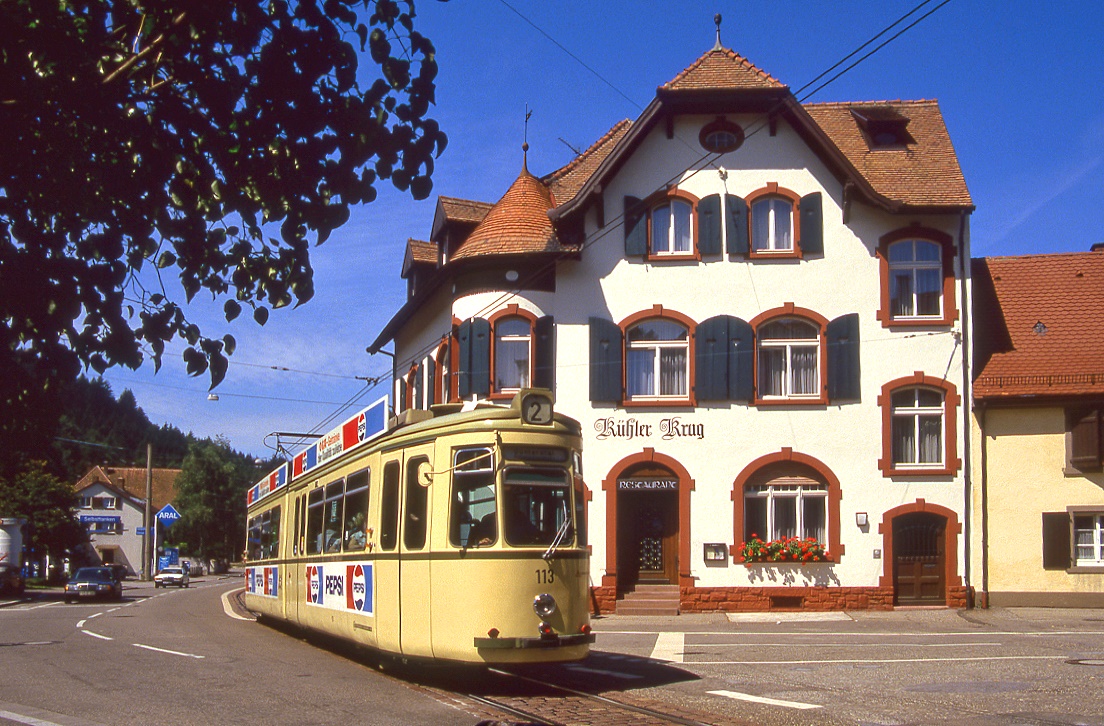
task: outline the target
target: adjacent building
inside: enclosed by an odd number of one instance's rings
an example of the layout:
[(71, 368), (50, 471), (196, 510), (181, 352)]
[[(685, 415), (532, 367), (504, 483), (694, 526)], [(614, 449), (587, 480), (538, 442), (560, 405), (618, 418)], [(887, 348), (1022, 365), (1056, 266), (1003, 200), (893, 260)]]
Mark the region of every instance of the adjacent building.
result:
[[(77, 502), (77, 519), (88, 530), (90, 543), (103, 564), (123, 564), (130, 575), (142, 574), (143, 535), (139, 532), (143, 526), (145, 511), (147, 470), (142, 468), (95, 466), (74, 485)], [(174, 484), (180, 469), (152, 469), (152, 512), (156, 513), (164, 505), (171, 502), (175, 493)]]
[(983, 258), (974, 262), (977, 345), (975, 395), (974, 476), (972, 535), (978, 576), (974, 582), (981, 601), (997, 606), (1104, 606), (1104, 363), (1104, 245), (1097, 244), (1091, 252)]
[(630, 612), (636, 600), (677, 611), (884, 608), (900, 604), (967, 605), (970, 561), (963, 531), (969, 500), (964, 462), (969, 420), (969, 222), (973, 204), (936, 100), (801, 104), (787, 85), (719, 43), (662, 86), (638, 119), (622, 121), (567, 165), (538, 178), (522, 160), (519, 176), (496, 203), (441, 197), (428, 241), (410, 239), (402, 267), (409, 298), (368, 348), (372, 352), (394, 342), (397, 410), (481, 397), (507, 399), (522, 386), (553, 388), (559, 410), (583, 421), (594, 603), (598, 610)]

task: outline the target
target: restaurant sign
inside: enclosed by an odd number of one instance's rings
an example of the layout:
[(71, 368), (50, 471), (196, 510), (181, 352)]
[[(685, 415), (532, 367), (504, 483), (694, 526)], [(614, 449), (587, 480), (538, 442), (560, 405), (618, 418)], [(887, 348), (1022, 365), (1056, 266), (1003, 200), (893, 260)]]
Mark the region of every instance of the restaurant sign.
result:
[(650, 477), (647, 478), (627, 478), (618, 480), (618, 490), (625, 491), (678, 491), (678, 479)]

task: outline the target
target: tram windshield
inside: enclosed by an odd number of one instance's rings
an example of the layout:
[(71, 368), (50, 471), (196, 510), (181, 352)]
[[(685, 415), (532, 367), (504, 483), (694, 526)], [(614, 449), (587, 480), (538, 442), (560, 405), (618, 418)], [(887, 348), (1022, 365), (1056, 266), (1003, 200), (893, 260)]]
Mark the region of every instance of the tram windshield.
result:
[(518, 546), (532, 545), (549, 546), (556, 540), (558, 545), (570, 545), (574, 537), (569, 479), (566, 471), (561, 469), (532, 469), (510, 468), (506, 470), (503, 484), (504, 532), (507, 544)]
[(492, 449), (485, 447), (458, 449), (454, 454), (453, 489), (450, 517), (450, 541), (452, 545), (465, 548), (488, 546), (497, 541), (497, 513), (494, 459)]

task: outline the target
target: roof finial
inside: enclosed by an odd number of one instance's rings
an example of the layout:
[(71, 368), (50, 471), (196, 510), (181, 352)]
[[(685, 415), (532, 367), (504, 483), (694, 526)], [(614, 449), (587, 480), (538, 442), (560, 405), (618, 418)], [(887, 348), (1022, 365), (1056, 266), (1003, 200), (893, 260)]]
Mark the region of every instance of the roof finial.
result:
[(527, 141), (527, 133), (528, 123), (532, 113), (526, 102), (525, 111), (524, 129), (522, 151), (523, 149), (523, 170), (528, 171), (527, 166), (527, 152), (529, 148)]
[(722, 18), (721, 14), (717, 13), (714, 17), (714, 21), (716, 25), (716, 41), (713, 50), (723, 50), (724, 48), (721, 42), (720, 29)]

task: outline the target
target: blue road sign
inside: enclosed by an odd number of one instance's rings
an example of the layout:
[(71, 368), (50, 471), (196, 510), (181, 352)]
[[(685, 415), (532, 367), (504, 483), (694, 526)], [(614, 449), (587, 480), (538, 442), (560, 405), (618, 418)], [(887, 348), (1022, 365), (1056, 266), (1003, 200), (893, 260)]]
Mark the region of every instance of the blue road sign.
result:
[(146, 529), (145, 527), (136, 527), (136, 535), (145, 535)]
[(165, 527), (169, 527), (181, 518), (181, 514), (170, 504), (165, 505), (155, 516)]

